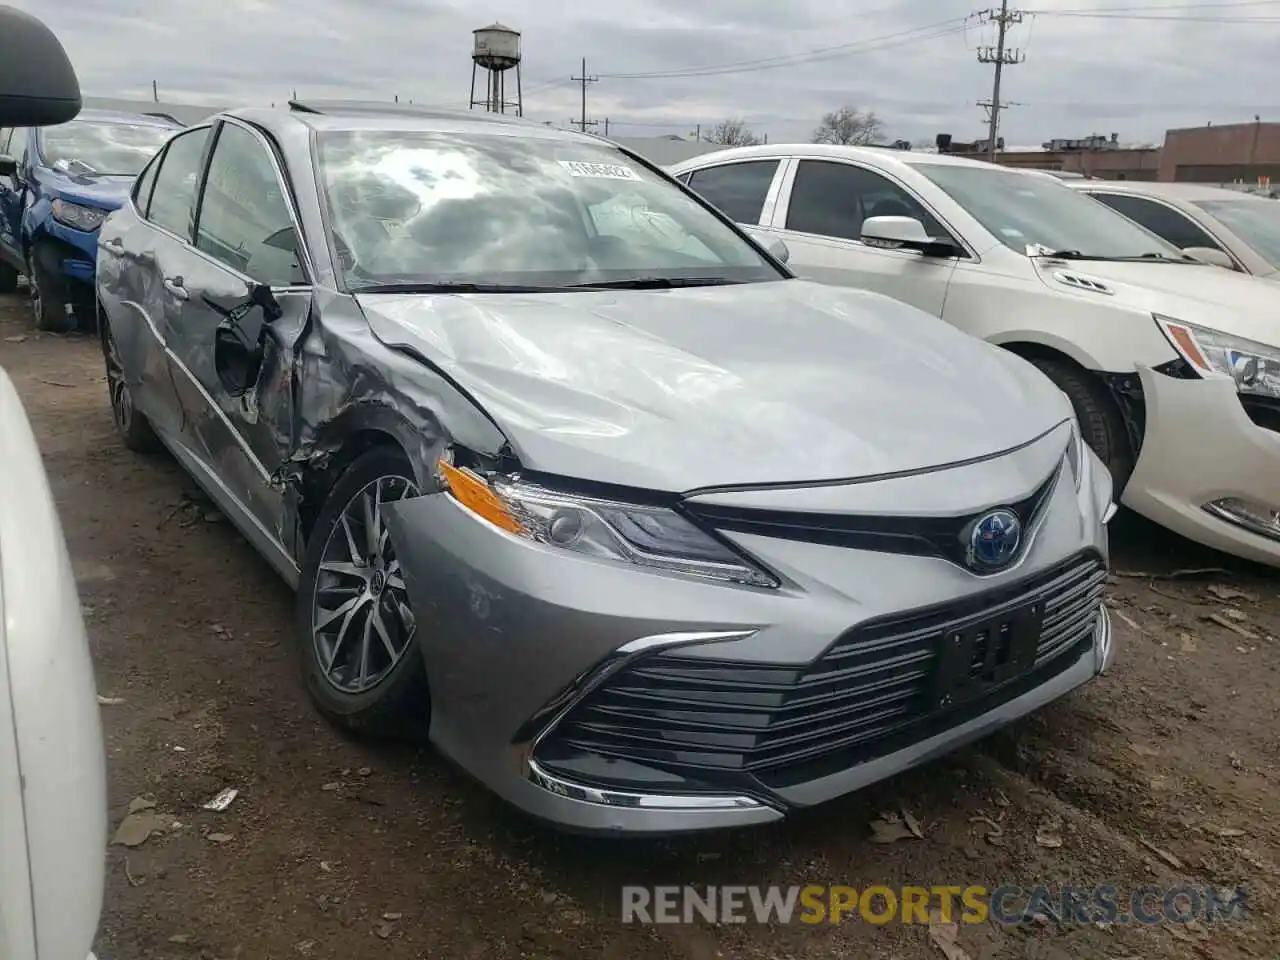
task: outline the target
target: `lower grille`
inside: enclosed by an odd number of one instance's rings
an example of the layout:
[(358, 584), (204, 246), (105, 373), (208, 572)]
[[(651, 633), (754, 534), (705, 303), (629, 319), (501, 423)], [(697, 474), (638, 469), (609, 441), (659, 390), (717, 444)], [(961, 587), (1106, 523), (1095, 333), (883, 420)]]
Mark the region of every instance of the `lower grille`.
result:
[[(661, 652), (641, 657), (610, 677), (567, 714), (538, 749), (554, 756), (585, 754), (642, 764), (646, 767), (697, 773), (702, 780), (749, 776), (772, 788), (802, 782), (884, 755), (994, 707), (1066, 669), (1093, 644), (1107, 572), (1101, 559), (1090, 553), (1017, 584), (954, 603), (864, 623), (843, 634), (819, 659), (803, 666), (714, 661)], [(945, 645), (953, 642), (962, 650), (963, 663)]]

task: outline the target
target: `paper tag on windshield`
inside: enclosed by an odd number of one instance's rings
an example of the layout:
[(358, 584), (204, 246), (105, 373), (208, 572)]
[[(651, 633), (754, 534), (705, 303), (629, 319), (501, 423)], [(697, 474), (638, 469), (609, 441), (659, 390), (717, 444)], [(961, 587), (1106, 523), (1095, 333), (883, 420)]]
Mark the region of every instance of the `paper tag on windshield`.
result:
[(579, 161), (560, 160), (559, 164), (573, 176), (637, 181), (641, 179), (630, 167), (619, 164)]

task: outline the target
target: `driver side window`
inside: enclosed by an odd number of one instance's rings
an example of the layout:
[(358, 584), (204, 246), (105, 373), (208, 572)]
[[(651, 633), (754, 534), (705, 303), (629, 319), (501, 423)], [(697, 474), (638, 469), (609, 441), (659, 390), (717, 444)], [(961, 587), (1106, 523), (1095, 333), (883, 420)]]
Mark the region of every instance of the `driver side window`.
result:
[(906, 216), (919, 220), (930, 237), (949, 238), (950, 234), (917, 200), (896, 184), (880, 174), (861, 167), (831, 161), (799, 160), (787, 212), (786, 229), (845, 240), (860, 240), (863, 220), (878, 216)]
[(282, 186), (266, 146), (248, 131), (238, 125), (224, 122), (215, 142), (199, 210), (195, 244), (197, 248), (251, 279), (270, 286), (290, 286), (305, 283), (298, 250), (298, 241)]

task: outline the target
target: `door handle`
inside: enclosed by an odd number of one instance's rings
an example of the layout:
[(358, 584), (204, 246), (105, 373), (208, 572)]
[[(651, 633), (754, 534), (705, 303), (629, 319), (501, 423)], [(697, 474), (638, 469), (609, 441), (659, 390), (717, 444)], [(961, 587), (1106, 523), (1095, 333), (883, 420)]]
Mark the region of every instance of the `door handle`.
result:
[(123, 243), (117, 238), (112, 238), (112, 239), (105, 241), (100, 245), (113, 253), (123, 253), (124, 247)]
[(185, 300), (189, 299), (189, 294), (184, 285), (183, 279), (180, 275), (175, 277), (165, 277), (163, 281), (164, 288), (171, 294), (180, 300)]

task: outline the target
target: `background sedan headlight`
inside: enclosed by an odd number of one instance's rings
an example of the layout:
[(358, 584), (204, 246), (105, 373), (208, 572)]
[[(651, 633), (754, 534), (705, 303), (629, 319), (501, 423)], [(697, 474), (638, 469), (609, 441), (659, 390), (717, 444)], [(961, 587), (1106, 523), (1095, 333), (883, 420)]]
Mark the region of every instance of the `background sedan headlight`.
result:
[(440, 460), (439, 469), (447, 491), (465, 508), (505, 531), (530, 540), (590, 556), (704, 578), (759, 587), (776, 588), (779, 581), (676, 512), (666, 507), (627, 503), (567, 494), (506, 477), (487, 481), (474, 472)]
[(1202, 375), (1218, 375), (1231, 377), (1240, 393), (1280, 399), (1280, 348), (1275, 347), (1157, 315), (1155, 318), (1178, 353)]
[(54, 199), (51, 205), (51, 213), (55, 220), (73, 228), (87, 232), (91, 232), (98, 229), (105, 219), (109, 212), (103, 209), (76, 204), (60, 199)]

